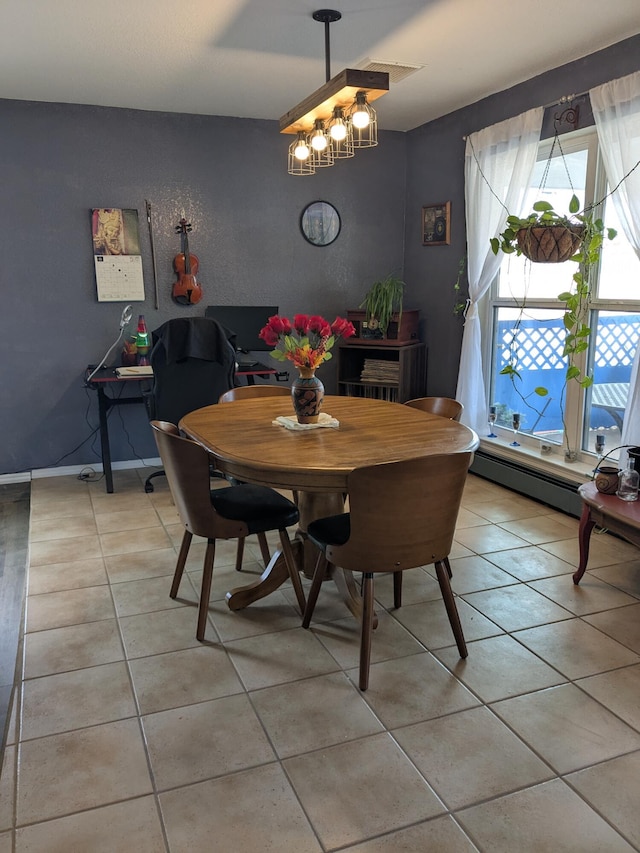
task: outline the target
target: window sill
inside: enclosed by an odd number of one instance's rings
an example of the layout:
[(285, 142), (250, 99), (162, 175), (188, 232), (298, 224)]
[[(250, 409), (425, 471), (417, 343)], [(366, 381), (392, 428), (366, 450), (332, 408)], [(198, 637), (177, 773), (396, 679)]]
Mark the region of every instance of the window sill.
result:
[[(513, 440), (512, 434), (507, 437), (491, 439), (480, 435), (480, 449), (484, 454), (513, 462), (539, 472), (543, 472), (553, 477), (562, 479), (577, 485), (583, 484), (593, 478), (593, 472), (596, 462), (595, 458), (587, 457), (583, 460), (579, 459), (575, 462), (567, 462), (564, 458), (564, 452), (562, 446), (552, 445), (552, 453), (543, 455), (539, 447), (527, 446), (524, 442), (518, 447), (511, 447), (509, 442)], [(610, 465), (617, 465), (616, 461), (612, 460)]]

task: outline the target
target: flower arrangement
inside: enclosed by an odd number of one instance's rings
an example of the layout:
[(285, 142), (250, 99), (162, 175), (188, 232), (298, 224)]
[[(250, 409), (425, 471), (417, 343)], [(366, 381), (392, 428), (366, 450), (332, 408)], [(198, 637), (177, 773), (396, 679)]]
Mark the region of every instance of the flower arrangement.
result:
[(274, 348), (270, 356), (280, 361), (290, 360), (297, 368), (316, 370), (323, 362), (332, 358), (331, 350), (337, 338), (348, 338), (355, 334), (355, 327), (347, 320), (338, 316), (331, 324), (321, 316), (313, 315), (296, 314), (291, 322), (288, 318), (275, 315), (269, 318), (268, 322), (259, 333), (259, 337)]

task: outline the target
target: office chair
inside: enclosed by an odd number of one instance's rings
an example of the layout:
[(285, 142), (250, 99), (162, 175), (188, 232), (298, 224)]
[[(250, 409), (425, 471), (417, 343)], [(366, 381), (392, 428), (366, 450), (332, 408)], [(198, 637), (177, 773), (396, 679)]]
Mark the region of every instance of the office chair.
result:
[(463, 404), (454, 399), (446, 397), (423, 397), (410, 400), (405, 402), (405, 405), (449, 419), (459, 421), (464, 409)]
[(176, 599), (193, 534), (207, 538), (207, 547), (205, 552), (196, 637), (200, 641), (204, 641), (205, 635), (215, 554), (216, 539), (242, 539), (251, 534), (264, 534), (268, 531), (278, 530), (285, 560), (301, 612), (305, 612), (305, 599), (301, 581), (286, 528), (297, 523), (299, 519), (298, 509), (293, 503), (273, 489), (263, 486), (245, 484), (210, 490), (209, 456), (202, 446), (181, 435), (174, 424), (153, 420), (151, 425), (166, 474), (173, 499), (185, 529), (169, 597)]
[[(233, 388), (235, 372), (235, 351), (223, 327), (212, 318), (193, 317), (171, 319), (152, 332), (153, 347), (150, 356), (154, 377), (153, 387), (146, 400), (150, 420), (161, 420), (177, 424), (184, 415), (198, 408), (217, 403), (221, 393)], [(153, 479), (164, 475), (164, 471), (156, 471), (145, 480), (144, 488), (147, 493), (153, 492)]]
[(401, 573), (407, 569), (435, 564), (436, 573), (455, 640), (461, 657), (467, 657), (467, 649), (449, 578), (449, 556), (466, 476), (473, 454), (467, 452), (424, 457), (357, 468), (348, 475), (349, 512), (316, 520), (308, 525), (307, 535), (320, 550), (303, 619), (303, 627), (308, 628), (328, 565), (331, 572), (339, 568), (363, 573), (359, 685), (362, 691), (368, 688), (374, 608), (374, 573), (392, 572), (394, 576), (394, 607), (401, 606)]

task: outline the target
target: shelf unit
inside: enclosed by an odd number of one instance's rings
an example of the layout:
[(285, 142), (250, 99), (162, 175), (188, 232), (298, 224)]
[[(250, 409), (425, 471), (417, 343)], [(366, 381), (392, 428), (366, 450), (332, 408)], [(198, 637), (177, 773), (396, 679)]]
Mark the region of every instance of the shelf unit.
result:
[(426, 395), (427, 346), (423, 343), (417, 343), (400, 346), (377, 346), (373, 344), (356, 344), (350, 343), (340, 347), (338, 351), (338, 393), (343, 396), (353, 396), (371, 398), (403, 403), (410, 399)]

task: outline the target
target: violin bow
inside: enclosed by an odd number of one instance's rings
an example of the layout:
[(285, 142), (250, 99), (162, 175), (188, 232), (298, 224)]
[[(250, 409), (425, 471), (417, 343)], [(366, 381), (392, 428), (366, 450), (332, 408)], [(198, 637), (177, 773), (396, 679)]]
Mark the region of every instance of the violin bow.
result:
[(151, 203), (147, 200), (145, 200), (147, 221), (150, 239), (154, 285), (155, 307), (156, 311), (159, 307), (158, 284), (157, 274), (156, 261), (151, 214)]

